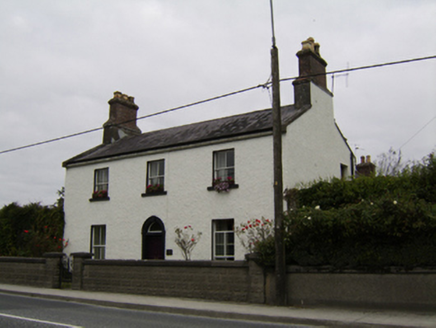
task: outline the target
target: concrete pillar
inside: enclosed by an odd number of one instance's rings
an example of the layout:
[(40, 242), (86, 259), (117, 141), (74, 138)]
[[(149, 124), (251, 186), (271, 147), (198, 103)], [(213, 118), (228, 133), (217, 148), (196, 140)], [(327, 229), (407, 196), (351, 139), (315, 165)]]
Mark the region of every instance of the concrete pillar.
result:
[(264, 271), (262, 267), (255, 262), (258, 258), (257, 254), (251, 253), (253, 254), (246, 254), (245, 256), (248, 263), (248, 273), (249, 277), (248, 286), (248, 294), (247, 301), (250, 303), (264, 304), (265, 300), (265, 284)]
[(65, 253), (52, 252), (46, 253), (42, 256), (45, 258), (45, 272), (46, 280), (44, 284), (46, 288), (61, 288), (61, 271), (62, 259)]
[(84, 260), (93, 258), (92, 257), (92, 253), (81, 252), (79, 253), (72, 253), (71, 255), (73, 258), (72, 280), (72, 289), (75, 290), (81, 290), (83, 287), (83, 274)]

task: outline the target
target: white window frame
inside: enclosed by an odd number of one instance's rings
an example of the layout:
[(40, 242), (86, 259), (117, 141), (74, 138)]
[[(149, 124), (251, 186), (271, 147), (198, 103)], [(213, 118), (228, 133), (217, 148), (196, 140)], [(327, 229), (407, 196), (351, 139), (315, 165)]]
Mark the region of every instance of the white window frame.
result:
[(109, 168), (102, 168), (100, 169), (96, 169), (94, 172), (94, 192), (104, 191), (105, 189), (108, 193), (109, 185)]
[(91, 228), (91, 252), (93, 255), (95, 260), (96, 259), (105, 259), (106, 243), (106, 225), (92, 225)]
[(165, 162), (164, 158), (159, 160), (149, 161), (147, 164), (147, 186), (152, 185), (162, 185), (163, 188), (165, 188)]
[(213, 154), (213, 180), (220, 178), (223, 180), (227, 180), (228, 177), (235, 179), (235, 149), (225, 149), (227, 150), (215, 151)]
[(341, 163), (340, 166), (341, 175), (341, 179), (347, 179), (349, 176), (348, 166), (344, 164)]
[[(212, 227), (213, 233), (212, 256), (213, 260), (220, 260), (231, 261), (235, 259), (235, 240), (234, 223), (234, 219), (221, 219), (217, 220), (212, 220)], [(231, 225), (233, 229), (224, 229), (219, 225)], [(220, 245), (222, 248), (222, 252), (218, 252), (218, 248)], [(218, 242), (222, 239), (222, 243)]]

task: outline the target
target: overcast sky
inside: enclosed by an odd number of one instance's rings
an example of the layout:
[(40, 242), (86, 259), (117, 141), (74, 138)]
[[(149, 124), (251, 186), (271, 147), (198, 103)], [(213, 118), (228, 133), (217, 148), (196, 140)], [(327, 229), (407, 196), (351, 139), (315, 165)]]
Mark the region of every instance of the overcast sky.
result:
[[(99, 127), (108, 119), (108, 101), (117, 90), (134, 97), (141, 116), (264, 83), (270, 76), (271, 29), (269, 0), (92, 0), (0, 0), (0, 151)], [(297, 76), (298, 70), (296, 53), (301, 47), (301, 42), (311, 36), (321, 45), (320, 52), (328, 64), (328, 71), (436, 55), (436, 1), (432, 0), (328, 0), (274, 0), (276, 37), (279, 50), (281, 78)], [(331, 77), (326, 81), (333, 92), (336, 121), (357, 157), (370, 154), (373, 159), (390, 148), (401, 149), (404, 159), (418, 160), (436, 149), (436, 59), (353, 72), (335, 77), (333, 91)], [(61, 165), (64, 160), (101, 143), (102, 130), (89, 134), (22, 150), (0, 154), (0, 206), (14, 202), (25, 204), (31, 202), (54, 203), (57, 197), (56, 191), (64, 185), (65, 170)], [(236, 96), (139, 121), (142, 132), (271, 107), (268, 90), (257, 89)], [(292, 82), (282, 82), (281, 87), (282, 105), (294, 103)]]

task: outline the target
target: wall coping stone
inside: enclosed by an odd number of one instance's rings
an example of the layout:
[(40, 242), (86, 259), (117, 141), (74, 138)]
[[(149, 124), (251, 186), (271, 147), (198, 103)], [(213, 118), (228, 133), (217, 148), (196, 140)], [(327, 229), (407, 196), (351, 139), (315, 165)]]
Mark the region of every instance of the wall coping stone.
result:
[(65, 254), (66, 253), (56, 252), (47, 252), (49, 253), (44, 253), (43, 256), (45, 258), (62, 258)]
[(197, 261), (173, 260), (113, 260), (109, 259), (99, 260), (91, 259), (87, 259), (83, 261), (85, 265), (122, 266), (147, 266), (154, 267), (152, 266), (167, 267), (210, 267), (235, 268), (248, 267), (248, 262), (244, 261), (205, 261), (201, 260)]
[(75, 258), (81, 258), (88, 259), (92, 258), (93, 254), (86, 252), (77, 252), (75, 253), (71, 253), (70, 255)]
[(436, 274), (436, 267), (419, 267), (411, 269), (407, 269), (403, 267), (388, 267), (378, 271), (371, 270), (367, 269), (358, 270), (354, 269), (346, 269), (338, 270), (331, 266), (304, 266), (292, 265), (286, 267), (286, 273), (312, 273), (335, 274), (366, 274), (370, 275), (383, 274)]
[(21, 257), (0, 257), (0, 262), (4, 262), (23, 263), (45, 263), (46, 260), (43, 258), (39, 258)]

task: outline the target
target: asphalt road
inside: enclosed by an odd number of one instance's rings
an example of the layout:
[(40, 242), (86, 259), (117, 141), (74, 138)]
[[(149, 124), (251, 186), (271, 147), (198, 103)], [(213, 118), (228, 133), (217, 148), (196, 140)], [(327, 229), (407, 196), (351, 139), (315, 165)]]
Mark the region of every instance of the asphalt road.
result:
[(296, 326), (268, 323), (259, 323), (247, 321), (230, 320), (191, 316), (176, 315), (143, 311), (129, 310), (75, 303), (71, 302), (59, 301), (5, 294), (0, 293), (0, 327), (15, 327), (19, 328), (36, 327), (46, 328), (51, 327), (126, 327), (130, 328), (141, 327), (154, 327), (158, 328), (171, 327), (188, 327), (192, 328), (201, 327), (221, 327), (236, 327), (240, 328), (249, 327), (310, 327), (308, 326)]

